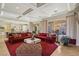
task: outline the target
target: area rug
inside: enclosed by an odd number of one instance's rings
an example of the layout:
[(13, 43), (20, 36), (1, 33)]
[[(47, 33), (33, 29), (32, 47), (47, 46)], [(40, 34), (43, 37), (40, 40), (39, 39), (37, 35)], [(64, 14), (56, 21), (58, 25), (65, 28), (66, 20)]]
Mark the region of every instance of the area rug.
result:
[[(55, 50), (58, 46), (55, 44), (51, 44), (46, 42), (42, 42), (40, 43), (42, 47), (42, 56), (50, 56)], [(20, 42), (13, 44), (8, 43), (10, 42), (5, 42), (6, 45), (8, 49), (11, 56), (16, 56), (16, 49), (23, 43), (25, 42)]]

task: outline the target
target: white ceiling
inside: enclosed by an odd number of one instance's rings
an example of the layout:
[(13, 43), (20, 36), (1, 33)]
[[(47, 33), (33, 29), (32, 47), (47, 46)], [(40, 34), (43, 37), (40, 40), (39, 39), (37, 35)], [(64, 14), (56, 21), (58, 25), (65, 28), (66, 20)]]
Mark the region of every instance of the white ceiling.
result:
[[(71, 4), (67, 3), (0, 3), (0, 18), (3, 18), (16, 21), (24, 21), (22, 22), (28, 21), (26, 22), (32, 21), (30, 22), (36, 21), (40, 21), (44, 19), (45, 18), (49, 17), (53, 17), (58, 14), (60, 14), (64, 12), (65, 12), (65, 13), (70, 11), (74, 9), (76, 4), (74, 3), (69, 3)], [(30, 12), (27, 11), (29, 8), (32, 9)], [(23, 14), (26, 10), (26, 14), (24, 16)]]

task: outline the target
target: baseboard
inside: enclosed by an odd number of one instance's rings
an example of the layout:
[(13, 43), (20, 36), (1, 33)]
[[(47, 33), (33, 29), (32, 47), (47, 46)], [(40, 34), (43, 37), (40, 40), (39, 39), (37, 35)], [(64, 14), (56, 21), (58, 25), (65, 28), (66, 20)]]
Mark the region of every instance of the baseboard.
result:
[(76, 46), (79, 46), (79, 44), (76, 44)]

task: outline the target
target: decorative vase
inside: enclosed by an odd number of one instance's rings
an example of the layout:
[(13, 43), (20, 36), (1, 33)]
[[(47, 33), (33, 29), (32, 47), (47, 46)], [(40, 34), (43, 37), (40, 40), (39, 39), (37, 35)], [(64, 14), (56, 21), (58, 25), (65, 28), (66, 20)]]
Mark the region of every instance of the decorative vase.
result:
[(35, 36), (33, 33), (31, 40), (34, 40), (34, 36)]

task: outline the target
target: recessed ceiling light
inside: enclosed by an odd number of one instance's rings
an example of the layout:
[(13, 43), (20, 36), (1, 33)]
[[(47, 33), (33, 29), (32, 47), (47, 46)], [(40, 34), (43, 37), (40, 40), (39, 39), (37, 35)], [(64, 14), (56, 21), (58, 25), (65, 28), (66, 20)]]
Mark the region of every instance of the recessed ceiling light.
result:
[(57, 7), (54, 11), (54, 12), (58, 12), (58, 11)]
[(21, 7), (16, 7), (16, 9), (19, 9)]
[(54, 10), (54, 12), (57, 12), (57, 10)]

